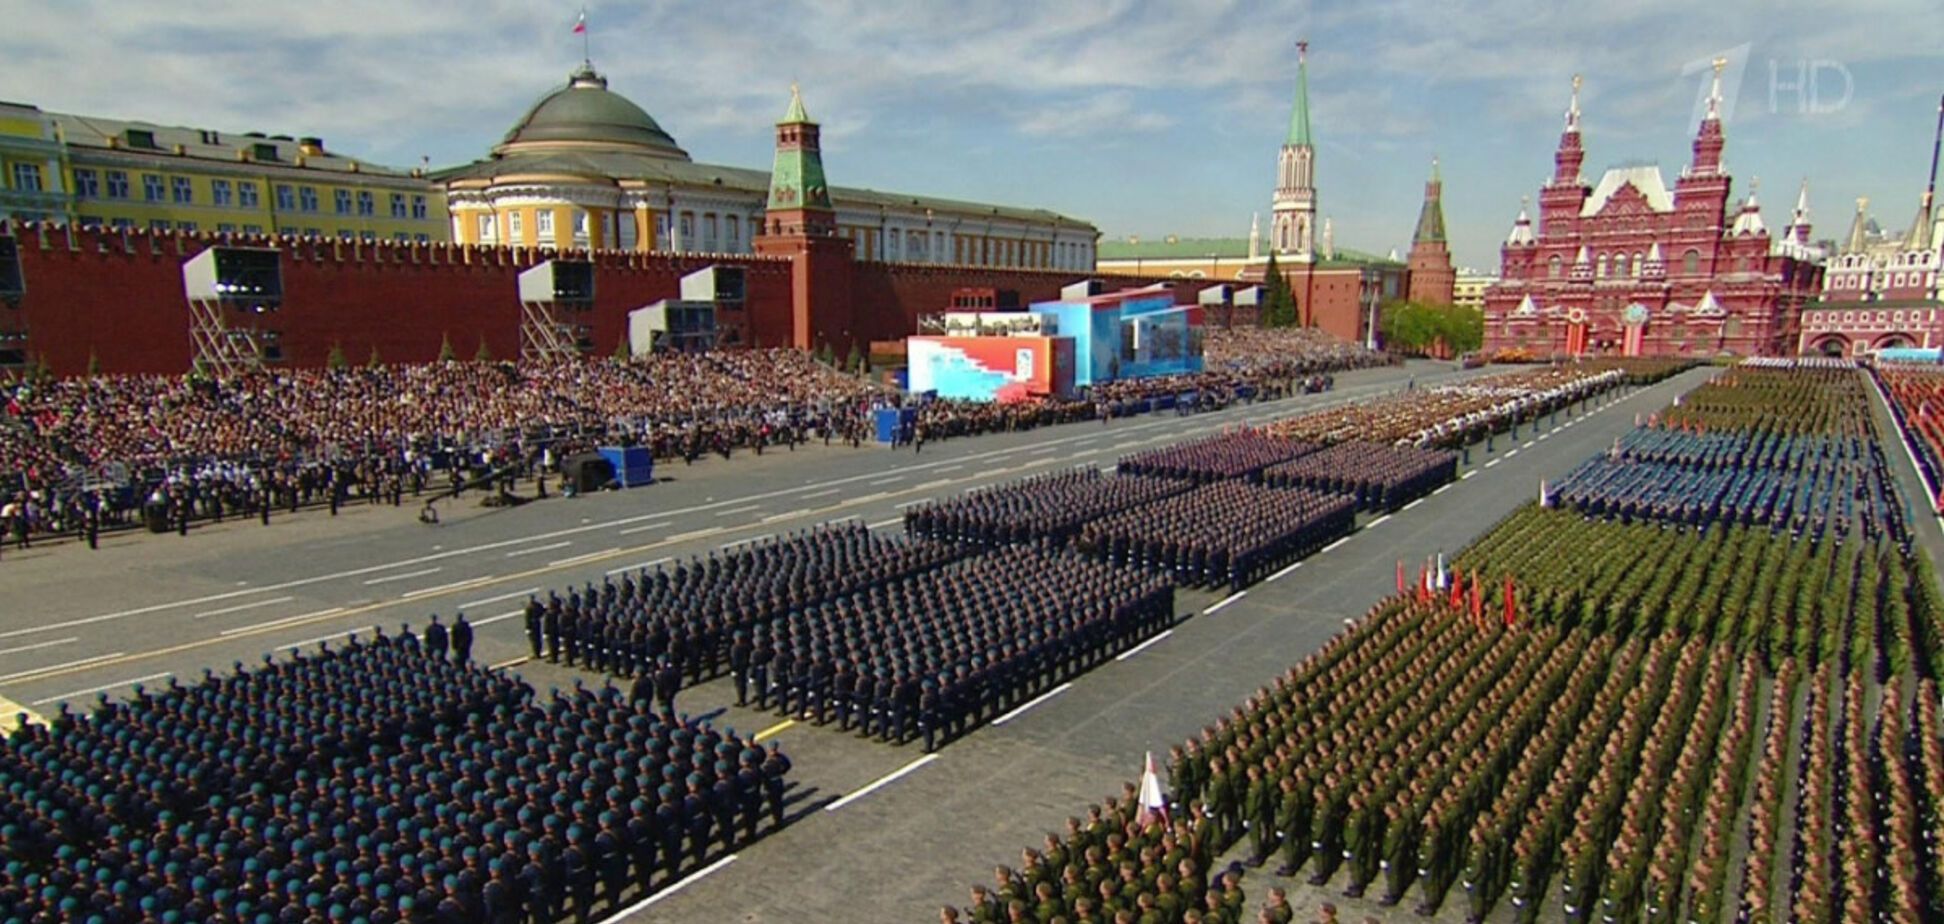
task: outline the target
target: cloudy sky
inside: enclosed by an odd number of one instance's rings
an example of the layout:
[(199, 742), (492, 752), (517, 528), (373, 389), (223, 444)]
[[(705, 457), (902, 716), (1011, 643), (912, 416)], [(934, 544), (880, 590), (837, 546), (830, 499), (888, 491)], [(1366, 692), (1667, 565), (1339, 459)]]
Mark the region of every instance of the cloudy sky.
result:
[[(835, 182), (1061, 210), (1094, 221), (1108, 237), (1245, 235), (1252, 212), (1265, 212), (1294, 85), (1294, 41), (1307, 36), (1322, 212), (1334, 218), (1338, 243), (1375, 251), (1407, 247), (1431, 156), (1442, 157), (1448, 223), (1459, 263), (1489, 267), (1520, 202), (1547, 176), (1572, 73), (1585, 74), (1583, 106), (1589, 180), (1611, 163), (1657, 161), (1671, 182), (1686, 158), (1710, 57), (1730, 57), (1727, 161), (1741, 195), (1757, 175), (1770, 226), (1784, 225), (1799, 182), (1807, 176), (1820, 235), (1840, 235), (1861, 195), (1888, 228), (1907, 225), (1922, 187), (1943, 76), (1944, 23), (1932, 0), (1563, 3), (1529, 0), (1025, 0), (604, 0), (588, 3), (593, 58), (616, 89), (649, 110), (698, 160), (763, 167), (793, 79), (825, 129), (827, 167)], [(50, 109), (228, 130), (323, 135), (333, 149), (395, 165), (460, 163), (482, 155), (537, 96), (561, 81), (582, 55), (571, 28), (579, 3), (524, 0), (197, 0), (193, 3), (0, 0), (0, 96)]]

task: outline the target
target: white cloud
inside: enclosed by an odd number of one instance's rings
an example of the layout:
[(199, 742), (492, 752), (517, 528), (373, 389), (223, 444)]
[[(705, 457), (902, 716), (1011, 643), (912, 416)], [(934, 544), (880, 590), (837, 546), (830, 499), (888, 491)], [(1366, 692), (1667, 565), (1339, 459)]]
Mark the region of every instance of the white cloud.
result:
[(1133, 94), (1125, 91), (1112, 91), (1073, 101), (1063, 101), (1024, 115), (1017, 120), (1018, 129), (1026, 135), (1072, 141), (1097, 139), (1102, 136), (1119, 137), (1161, 130), (1174, 125), (1174, 120), (1160, 112), (1138, 108)]

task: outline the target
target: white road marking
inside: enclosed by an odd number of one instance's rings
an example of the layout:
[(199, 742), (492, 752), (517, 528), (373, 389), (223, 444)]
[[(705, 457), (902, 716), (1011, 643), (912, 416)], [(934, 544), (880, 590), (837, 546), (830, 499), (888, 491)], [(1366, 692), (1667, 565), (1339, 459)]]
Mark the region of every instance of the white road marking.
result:
[(541, 588), (533, 587), (506, 593), (492, 597), (460, 604), (459, 609), (474, 608), (508, 600), (515, 599), (538, 593)]
[(219, 633), (219, 637), (225, 637), (238, 634), (254, 632), (334, 614), (344, 611), (345, 607), (340, 606), (266, 622), (224, 630)]
[(1368, 529), (1377, 527), (1390, 520), (1392, 515), (1386, 514), (1371, 521), (1365, 528)]
[(1478, 470), (1474, 469), (1466, 472), (1460, 476), (1460, 480), (1464, 480), (1472, 478), (1473, 476), (1477, 474)]
[(1431, 493), (1434, 495), (1445, 493), (1453, 487), (1453, 484), (1448, 483), (1436, 489)]
[(481, 585), (492, 581), (496, 578), (491, 575), (484, 576), (430, 587), (411, 590), (401, 594), (401, 599), (413, 599)]
[(1203, 611), (1203, 615), (1211, 615), (1225, 608), (1248, 594), (1247, 590), (1235, 592), (1228, 597), (1210, 606)]
[(69, 638), (45, 642), (8, 649), (0, 649), (0, 655), (5, 655), (41, 649), (60, 646), (78, 641), (78, 636)]
[(0, 683), (6, 682), (34, 675), (66, 668), (77, 667), (96, 662), (108, 660), (122, 656), (125, 652), (117, 652), (111, 654), (96, 656), (59, 664), (43, 666), (2, 676), (0, 676)]
[(377, 584), (426, 576), (440, 572), (443, 568), (436, 566), (431, 568), (366, 580), (362, 583), (368, 586)]
[(774, 533), (759, 535), (736, 540), (723, 544), (718, 548), (725, 551), (744, 545), (756, 543), (773, 538)]
[(638, 912), (646, 909), (678, 892), (689, 885), (727, 866), (738, 858), (736, 854), (729, 854), (682, 879), (657, 891), (652, 895), (604, 920), (601, 924), (617, 924)]
[(611, 547), (600, 550), (549, 562), (548, 568), (566, 567), (602, 557), (620, 551), (620, 547)]
[(505, 553), (505, 558), (512, 558), (564, 548), (572, 545), (572, 541), (562, 541), (554, 543), (521, 549)]
[(670, 521), (660, 521), (641, 525), (620, 530), (618, 534), (623, 535), (630, 535), (655, 529), (665, 528), (670, 525)]
[[(833, 812), (926, 765), (936, 760), (940, 755), (933, 753), (923, 756), (854, 792), (843, 797), (825, 807), (825, 811)], [(664, 890), (663, 894), (671, 890)]]
[(1507, 459), (1518, 455), (1521, 450), (1517, 447), (1506, 452), (1504, 458)]
[(1331, 551), (1349, 541), (1353, 537), (1349, 536), (1344, 536), (1326, 546), (1320, 550), (1318, 554), (1326, 553)]
[(210, 617), (233, 613), (291, 601), (295, 598), (291, 596), (285, 596), (208, 611), (195, 614), (193, 618), (198, 620)]
[(280, 649), (300, 649), (311, 645), (354, 634), (376, 630), (377, 626), (373, 625), (339, 632), (290, 644), (273, 646), (273, 650)]
[(994, 726), (1000, 726), (1014, 719), (1040, 704), (1064, 692), (1072, 687), (1072, 682), (1066, 682), (995, 719), (990, 723)]
[(810, 508), (800, 508), (795, 510), (763, 518), (761, 522), (765, 524), (790, 519), (807, 515), (811, 513)]
[(30, 705), (38, 706), (45, 705), (63, 700), (111, 690), (140, 683), (167, 678), (173, 676), (173, 671), (156, 674), (121, 681), (91, 688), (53, 696), (33, 701)]
[(759, 510), (761, 509), (761, 504), (750, 504), (732, 508), (714, 513), (718, 517), (727, 517)]
[(841, 489), (835, 487), (811, 493), (800, 495), (802, 499), (811, 499), (833, 495), (839, 493)]
[(1115, 656), (1115, 661), (1125, 661), (1152, 645), (1170, 636), (1174, 630), (1172, 628), (1163, 631), (1130, 649)]
[(880, 486), (901, 481), (905, 479), (906, 475), (896, 475), (890, 477), (874, 480), (867, 483), (871, 486)]
[(644, 570), (672, 560), (672, 557), (666, 556), (652, 560), (609, 570), (604, 575), (609, 577), (635, 571)]
[(727, 531), (725, 527), (715, 526), (676, 535), (665, 541), (669, 543), (676, 543), (718, 534)]
[(469, 623), (476, 628), (480, 627), (522, 615), (525, 610), (515, 610)]
[(903, 518), (894, 518), (867, 524), (867, 530), (875, 530), (887, 526), (897, 525), (903, 523)]
[(1302, 567), (1303, 561), (1298, 561), (1287, 566), (1268, 578), (1264, 583), (1271, 583), (1285, 576)]
[(1487, 468), (1493, 467), (1499, 464), (1503, 459), (1494, 459), (1487, 462), (1484, 467)]
[(1400, 511), (1407, 511), (1421, 505), (1427, 499), (1423, 497), (1420, 497), (1403, 506)]
[(904, 509), (926, 503), (930, 502), (933, 498), (927, 497), (904, 502), (894, 505), (894, 509)]

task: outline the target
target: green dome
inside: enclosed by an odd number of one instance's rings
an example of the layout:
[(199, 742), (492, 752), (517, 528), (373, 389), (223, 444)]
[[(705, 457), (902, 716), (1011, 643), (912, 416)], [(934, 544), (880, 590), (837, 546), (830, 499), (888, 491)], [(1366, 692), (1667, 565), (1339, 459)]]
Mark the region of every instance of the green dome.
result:
[(607, 89), (607, 80), (585, 64), (570, 75), (568, 84), (541, 98), (510, 130), (494, 153), (502, 153), (512, 149), (560, 144), (612, 146), (647, 149), (686, 161), (690, 157), (648, 113), (626, 98)]

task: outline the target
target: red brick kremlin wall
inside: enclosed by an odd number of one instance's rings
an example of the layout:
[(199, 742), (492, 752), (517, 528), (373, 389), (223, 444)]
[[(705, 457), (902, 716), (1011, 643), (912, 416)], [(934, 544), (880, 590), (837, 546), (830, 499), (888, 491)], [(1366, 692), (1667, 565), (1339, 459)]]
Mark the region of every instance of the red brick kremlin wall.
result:
[[(460, 358), (473, 357), (482, 339), (495, 357), (517, 357), (521, 309), (516, 298), (517, 274), (547, 257), (531, 249), (229, 237), (234, 246), (278, 246), (283, 252), (284, 308), (263, 318), (262, 326), (280, 331), (287, 365), (321, 366), (338, 346), (350, 363), (363, 364), (375, 348), (384, 362), (420, 362), (435, 359), (447, 338)], [(180, 266), (219, 236), (18, 225), (7, 230), (18, 240), (26, 294), (12, 318), (0, 316), (0, 327), (26, 326), (29, 352), (59, 375), (82, 374), (94, 356), (105, 373), (181, 374), (190, 367), (189, 311), (183, 291)], [(659, 299), (678, 297), (680, 276), (715, 263), (748, 269), (746, 317), (751, 339), (759, 345), (788, 345), (794, 338), (790, 261), (755, 255), (596, 253), (596, 305), (588, 315), (595, 351), (605, 356), (625, 334), (626, 312)], [(954, 289), (981, 286), (1018, 291), (1023, 302), (1056, 299), (1060, 287), (1084, 277), (1080, 273), (855, 261), (851, 267), (848, 321), (857, 340), (892, 340), (914, 332), (918, 316), (947, 310)], [(1193, 303), (1196, 289), (1192, 282), (1168, 281), (1180, 302)], [(845, 306), (821, 305), (813, 292), (810, 316), (842, 314)], [(1111, 288), (1138, 286), (1148, 280), (1116, 278)], [(849, 345), (832, 342), (841, 354)]]

